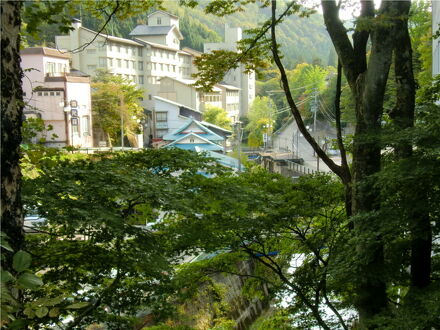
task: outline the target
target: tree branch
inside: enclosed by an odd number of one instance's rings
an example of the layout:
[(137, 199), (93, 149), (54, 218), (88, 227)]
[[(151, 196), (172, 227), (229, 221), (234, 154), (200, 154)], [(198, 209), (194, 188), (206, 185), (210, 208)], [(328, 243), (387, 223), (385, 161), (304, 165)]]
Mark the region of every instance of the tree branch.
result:
[(347, 35), (347, 31), (339, 18), (339, 8), (335, 0), (321, 0), (325, 25), (329, 34), (342, 65), (349, 84), (352, 90), (355, 90), (356, 81), (358, 76), (357, 67), (354, 49)]
[(338, 165), (331, 160), (307, 130), (300, 113), (296, 105), (290, 90), (289, 84), (286, 72), (278, 53), (278, 45), (276, 39), (276, 34), (275, 30), (276, 26), (276, 2), (272, 0), (272, 22), (271, 27), (272, 51), (274, 60), (280, 72), (282, 85), (284, 91), (293, 116), (297, 124), (298, 128), (305, 138), (312, 147), (316, 153), (333, 172), (340, 177), (343, 182), (347, 183), (347, 174), (343, 171), (342, 167)]
[(340, 60), (338, 60), (337, 73), (336, 93), (335, 98), (334, 107), (335, 105), (335, 116), (337, 135), (337, 139), (338, 147), (340, 151), (341, 159), (341, 165), (345, 172), (346, 171), (350, 181), (351, 181), (351, 176), (346, 155), (346, 152), (342, 137), (341, 118), (340, 101), (342, 90), (341, 91), (342, 69), (342, 65)]
[[(78, 53), (82, 51), (94, 42), (97, 38), (104, 30), (110, 22), (112, 18), (116, 13), (120, 6), (120, 4), (119, 0), (115, 0), (115, 6), (112, 12), (109, 14), (107, 19), (103, 25), (100, 29), (94, 36), (91, 41), (87, 42), (84, 44), (72, 50), (66, 51), (62, 51), (58, 49), (58, 51), (62, 52), (63, 53)], [(108, 39), (108, 35), (106, 35), (106, 40)]]

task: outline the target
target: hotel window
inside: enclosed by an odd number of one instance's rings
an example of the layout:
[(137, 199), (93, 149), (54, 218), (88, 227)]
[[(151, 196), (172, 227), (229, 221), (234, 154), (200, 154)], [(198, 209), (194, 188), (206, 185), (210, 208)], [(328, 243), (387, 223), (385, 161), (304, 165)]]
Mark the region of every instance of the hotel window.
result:
[(132, 78), (132, 80), (135, 84), (136, 82), (136, 75), (133, 75)]
[(89, 116), (83, 116), (82, 118), (82, 122), (81, 124), (83, 136), (90, 136), (90, 125)]
[(118, 68), (121, 68), (121, 59), (117, 59), (117, 64)]
[(139, 75), (138, 81), (139, 79), (139, 84), (144, 84), (144, 76), (143, 75)]
[(167, 112), (156, 112), (156, 121), (159, 122), (166, 122), (167, 120)]
[(60, 92), (56, 92), (56, 96), (60, 96)]
[(132, 68), (135, 69), (136, 69), (136, 62), (135, 61), (131, 61), (132, 65)]
[(143, 55), (143, 49), (140, 47), (138, 47), (138, 56), (142, 57)]
[(53, 75), (55, 73), (56, 69), (56, 63), (52, 62), (46, 62), (46, 74)]
[(109, 67), (113, 67), (113, 59), (112, 58), (108, 58), (108, 63)]
[(157, 19), (157, 24), (160, 25), (161, 25), (161, 19), (159, 16)]
[(128, 70), (129, 66), (129, 61), (128, 60), (124, 60), (125, 65), (125, 69), (126, 67)]
[(126, 47), (125, 49), (127, 54), (129, 54), (129, 48), (131, 47)]
[(38, 92), (37, 94), (38, 96), (42, 96), (43, 95), (42, 92)]
[(44, 96), (48, 96), (48, 92), (44, 92)]
[(121, 50), (121, 46), (119, 44), (117, 47), (117, 50), (120, 54)]
[(139, 70), (143, 70), (143, 63), (144, 62), (140, 61), (138, 63), (138, 68)]
[(106, 62), (107, 62), (106, 58), (102, 57), (99, 57), (99, 67), (104, 67), (106, 66)]
[(54, 96), (55, 95), (54, 92), (50, 92), (50, 96)]

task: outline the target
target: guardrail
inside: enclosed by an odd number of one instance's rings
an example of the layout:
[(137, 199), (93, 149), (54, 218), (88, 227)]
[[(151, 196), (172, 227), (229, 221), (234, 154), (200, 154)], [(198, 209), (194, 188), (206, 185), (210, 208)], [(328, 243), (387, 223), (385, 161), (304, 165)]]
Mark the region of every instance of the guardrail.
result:
[(291, 170), (304, 175), (317, 173), (318, 171), (315, 170), (300, 164), (290, 161), (287, 160), (286, 162), (289, 170)]
[(90, 154), (98, 152), (110, 152), (129, 151), (136, 151), (141, 150), (144, 148), (124, 147), (91, 147), (89, 148), (83, 148), (75, 149), (74, 148), (73, 153), (83, 153)]

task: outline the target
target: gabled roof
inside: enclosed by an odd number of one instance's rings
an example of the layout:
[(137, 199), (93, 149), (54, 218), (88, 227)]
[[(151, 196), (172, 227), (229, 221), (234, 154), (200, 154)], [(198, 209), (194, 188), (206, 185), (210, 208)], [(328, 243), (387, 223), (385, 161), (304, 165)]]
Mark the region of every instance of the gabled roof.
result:
[(184, 107), (185, 108), (193, 111), (198, 113), (202, 113), (199, 111), (184, 105), (167, 99), (157, 96), (153, 96), (153, 98), (163, 102), (171, 104), (176, 106), (180, 108), (180, 107)]
[(147, 18), (148, 18), (153, 15), (157, 13), (162, 13), (174, 18), (179, 19), (179, 17), (175, 15), (165, 11), (161, 10), (157, 10), (153, 12), (148, 15)]
[[(223, 147), (210, 141), (207, 139), (195, 133), (190, 133), (185, 135), (165, 146), (166, 147), (174, 147), (181, 148), (187, 150), (196, 150), (196, 147), (200, 147), (205, 150), (218, 151), (224, 150), (223, 149)], [(190, 143), (178, 143), (190, 137), (193, 137), (198, 140), (198, 142)]]
[(220, 131), (221, 131), (226, 134), (232, 135), (232, 131), (219, 126), (213, 124), (209, 122), (203, 121), (199, 122), (206, 127), (211, 127)]
[(163, 35), (167, 35), (170, 31), (175, 30), (178, 35), (178, 36), (181, 41), (183, 37), (179, 30), (175, 25), (169, 26), (153, 26), (143, 25), (139, 25), (134, 28), (134, 30), (130, 32), (129, 36), (152, 36)]
[(94, 34), (94, 35), (98, 34), (101, 37), (105, 38), (105, 39), (110, 41), (124, 43), (139, 46), (143, 46), (140, 43), (129, 39), (122, 38), (109, 35), (103, 33), (99, 33), (90, 29), (81, 26), (80, 29), (87, 31)]
[(182, 126), (175, 131), (164, 136), (163, 139), (169, 141), (178, 140), (184, 135), (190, 134), (195, 132), (185, 132), (185, 130), (191, 126), (193, 124), (194, 124), (204, 132), (203, 134), (203, 138), (209, 141), (222, 141), (225, 139), (213, 132), (205, 126), (198, 121), (194, 119), (191, 119)]
[[(160, 80), (165, 79), (170, 79), (178, 82), (185, 85), (196, 88), (195, 85), (197, 82), (196, 80), (192, 79), (188, 79), (169, 77), (161, 77)], [(218, 92), (219, 94), (222, 90), (219, 87), (213, 86), (211, 91), (206, 93)]]

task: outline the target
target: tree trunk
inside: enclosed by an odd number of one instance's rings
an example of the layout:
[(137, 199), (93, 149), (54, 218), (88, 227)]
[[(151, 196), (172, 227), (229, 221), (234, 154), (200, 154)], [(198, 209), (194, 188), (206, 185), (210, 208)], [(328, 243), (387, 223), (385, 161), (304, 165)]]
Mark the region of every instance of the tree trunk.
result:
[[(402, 20), (399, 24), (396, 34), (396, 42), (394, 59), (396, 88), (396, 104), (390, 114), (396, 129), (400, 131), (413, 127), (414, 123), (415, 97), (415, 85), (414, 76), (412, 68), (412, 52), (410, 36), (409, 37), (407, 20)], [(431, 261), (432, 235), (427, 202), (428, 198), (425, 191), (420, 191), (416, 192), (412, 191), (410, 196), (405, 196), (403, 200), (410, 202), (411, 200), (411, 205), (416, 205), (416, 211), (413, 207), (409, 213), (409, 225), (411, 233), (411, 256), (410, 260), (411, 270), (411, 286), (414, 288), (423, 288), (429, 285), (430, 281), (431, 267)], [(394, 146), (396, 158), (401, 160), (412, 157), (412, 141), (403, 141)]]
[[(21, 174), (19, 165), (21, 136), (21, 130), (23, 111), (23, 98), (21, 84), (22, 74), (19, 51), (20, 39), (19, 33), (21, 24), (20, 13), (22, 2), (18, 1), (1, 1), (1, 116), (1, 230), (8, 235), (10, 244), (14, 251), (20, 250), (24, 245), (22, 205), (20, 195), (21, 179)], [(11, 253), (2, 262), (3, 267), (10, 270), (12, 264)]]
[[(355, 100), (356, 108), (356, 127), (353, 145), (353, 164), (352, 213), (354, 217), (354, 229), (358, 242), (356, 247), (357, 259), (357, 298), (356, 305), (359, 312), (361, 327), (368, 328), (374, 327), (370, 322), (377, 315), (385, 310), (387, 306), (387, 301), (384, 256), (384, 242), (380, 233), (381, 225), (381, 219), (376, 214), (380, 207), (379, 191), (376, 186), (372, 176), (380, 171), (381, 157), (381, 149), (380, 138), (384, 95), (394, 47), (394, 38), (398, 22), (408, 14), (410, 1), (383, 1), (375, 21), (370, 21), (368, 33), (359, 30), (353, 38), (354, 45), (351, 44), (345, 29), (338, 17), (338, 8), (335, 1), (329, 0), (323, 0), (322, 5), (325, 23), (342, 65)], [(362, 7), (361, 16), (365, 19), (373, 16), (372, 9), (372, 1), (361, 1)], [(366, 65), (366, 43), (369, 34), (371, 41), (371, 52), (369, 58), (368, 65)]]

